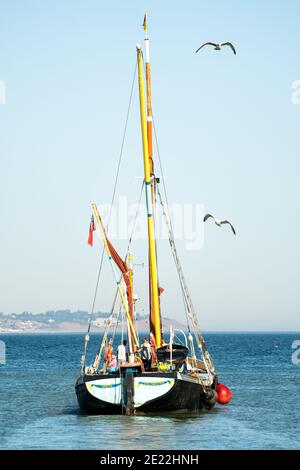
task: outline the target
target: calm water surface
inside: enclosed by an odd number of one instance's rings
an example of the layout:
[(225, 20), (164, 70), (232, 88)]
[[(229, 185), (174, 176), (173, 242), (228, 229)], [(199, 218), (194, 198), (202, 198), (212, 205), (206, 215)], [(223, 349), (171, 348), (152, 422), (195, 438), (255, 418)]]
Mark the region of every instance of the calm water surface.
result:
[[(7, 356), (7, 365), (0, 365), (0, 449), (7, 449), (296, 449), (300, 449), (300, 367), (292, 364), (291, 360), (293, 340), (300, 339), (300, 334), (206, 334), (206, 341), (215, 361), (221, 381), (230, 387), (233, 393), (233, 402), (227, 407), (218, 406), (214, 411), (185, 415), (145, 416), (126, 417), (122, 416), (84, 416), (79, 413), (74, 388), (84, 335), (80, 334), (36, 335), (1, 335), (0, 339), (6, 342)], [(90, 354), (96, 349), (98, 336), (92, 336)]]

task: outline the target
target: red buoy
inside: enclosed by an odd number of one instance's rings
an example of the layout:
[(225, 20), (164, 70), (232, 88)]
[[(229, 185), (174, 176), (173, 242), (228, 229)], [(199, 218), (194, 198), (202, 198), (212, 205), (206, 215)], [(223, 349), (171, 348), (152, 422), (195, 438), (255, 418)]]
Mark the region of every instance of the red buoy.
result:
[(229, 403), (232, 397), (232, 394), (229, 388), (222, 384), (218, 384), (216, 388), (216, 390), (218, 397), (218, 403), (224, 405)]

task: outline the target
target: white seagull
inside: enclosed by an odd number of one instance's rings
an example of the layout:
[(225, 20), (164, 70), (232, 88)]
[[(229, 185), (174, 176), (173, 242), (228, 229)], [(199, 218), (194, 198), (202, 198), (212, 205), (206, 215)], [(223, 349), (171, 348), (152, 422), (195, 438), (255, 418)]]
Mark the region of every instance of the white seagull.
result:
[(199, 47), (195, 52), (196, 53), (201, 49), (206, 46), (208, 45), (213, 46), (215, 50), (222, 50), (220, 49), (224, 46), (229, 46), (232, 50), (235, 55), (236, 55), (236, 52), (235, 48), (231, 42), (220, 43), (216, 43), (208, 42)]
[(204, 218), (204, 222), (205, 222), (210, 218), (212, 218), (217, 226), (221, 227), (221, 225), (226, 224), (230, 225), (231, 228), (235, 236), (236, 234), (236, 232), (232, 224), (227, 220), (221, 220), (216, 218), (212, 215), (210, 214), (206, 214)]

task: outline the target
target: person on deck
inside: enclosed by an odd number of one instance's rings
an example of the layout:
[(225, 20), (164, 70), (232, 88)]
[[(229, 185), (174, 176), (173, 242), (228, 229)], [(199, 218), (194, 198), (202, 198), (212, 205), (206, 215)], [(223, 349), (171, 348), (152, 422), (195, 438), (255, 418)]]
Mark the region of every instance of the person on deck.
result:
[(109, 363), (108, 364), (108, 368), (109, 372), (114, 372), (118, 371), (118, 365), (116, 356), (113, 354)]
[(104, 355), (104, 360), (105, 368), (107, 369), (112, 358), (113, 352), (112, 344), (111, 339), (108, 343), (108, 345), (106, 347)]
[(119, 364), (123, 364), (126, 363), (127, 358), (126, 349), (127, 341), (125, 340), (123, 340), (122, 345), (121, 343), (118, 347), (118, 362)]
[(144, 364), (146, 370), (150, 368), (151, 368), (152, 357), (151, 350), (151, 346), (147, 339), (143, 337), (142, 342), (142, 346), (139, 350), (139, 351), (141, 354), (141, 358)]
[(189, 358), (186, 358), (183, 364), (183, 372), (186, 373), (190, 373), (192, 371), (192, 367), (188, 359)]
[(157, 361), (156, 348), (157, 350), (155, 338), (152, 332), (150, 332), (150, 340), (151, 352), (152, 362), (154, 363), (158, 362)]

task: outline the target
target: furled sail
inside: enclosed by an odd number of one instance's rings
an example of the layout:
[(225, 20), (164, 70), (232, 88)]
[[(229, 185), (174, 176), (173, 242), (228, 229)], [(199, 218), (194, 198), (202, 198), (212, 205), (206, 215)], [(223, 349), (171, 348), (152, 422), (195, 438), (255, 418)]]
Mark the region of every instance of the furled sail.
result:
[(126, 285), (126, 291), (129, 309), (131, 318), (132, 318), (133, 312), (133, 294), (130, 279), (129, 269), (125, 260), (124, 262), (123, 260), (114, 247), (110, 241), (106, 238), (110, 251), (112, 257), (115, 263), (121, 271), (124, 281)]
[[(126, 261), (123, 260), (107, 237), (105, 233), (107, 243), (113, 260), (121, 272), (124, 281), (126, 286), (126, 292), (130, 317), (133, 322), (133, 295), (131, 282), (130, 277), (130, 271)], [(132, 339), (132, 344), (133, 346), (134, 342)]]

